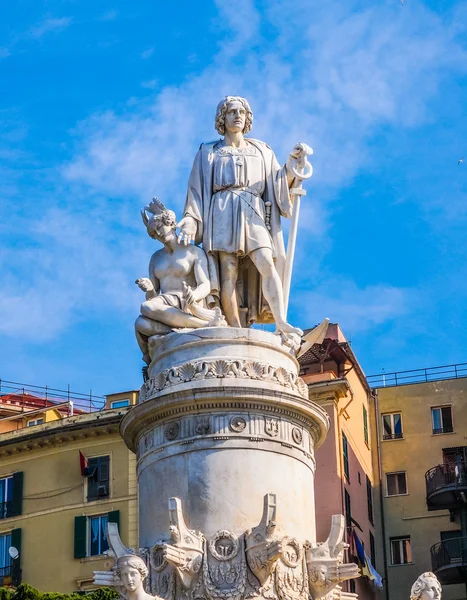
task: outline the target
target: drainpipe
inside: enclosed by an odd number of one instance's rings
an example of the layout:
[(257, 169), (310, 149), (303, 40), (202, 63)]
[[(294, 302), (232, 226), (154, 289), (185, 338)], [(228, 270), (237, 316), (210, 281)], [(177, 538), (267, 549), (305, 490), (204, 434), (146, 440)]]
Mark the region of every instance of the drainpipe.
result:
[(381, 525), (383, 553), (384, 571), (384, 576), (386, 584), (385, 587), (385, 592), (386, 600), (390, 600), (389, 595), (388, 563), (387, 561), (388, 557), (387, 555), (385, 521), (384, 512), (384, 498), (382, 480), (382, 469), (381, 448), (380, 419), (378, 397), (378, 391), (376, 388), (373, 392), (373, 396), (375, 401), (376, 430), (377, 446), (378, 468), (379, 490), (381, 513)]

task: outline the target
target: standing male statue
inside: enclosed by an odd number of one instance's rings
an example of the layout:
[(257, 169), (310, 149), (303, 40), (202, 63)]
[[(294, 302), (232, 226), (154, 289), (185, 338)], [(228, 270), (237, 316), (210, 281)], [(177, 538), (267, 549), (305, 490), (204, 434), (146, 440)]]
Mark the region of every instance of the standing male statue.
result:
[(294, 334), (303, 333), (286, 322), (283, 292), (283, 279), (285, 263), (285, 251), (280, 216), (291, 218), (293, 203), (290, 192), (297, 178), (291, 164), (297, 160), (303, 162), (309, 149), (305, 144), (296, 144), (283, 168), (279, 165), (273, 152), (264, 142), (243, 136), (252, 129), (253, 114), (246, 99), (235, 96), (228, 96), (218, 104), (215, 122), (216, 131), (225, 137), (217, 142), (202, 144), (196, 156), (188, 184), (187, 196), (183, 218), (180, 223), (179, 241), (201, 243), (208, 257), (212, 296), (218, 297), (229, 326), (237, 327), (248, 326), (254, 322), (263, 323), (275, 322), (278, 331)]

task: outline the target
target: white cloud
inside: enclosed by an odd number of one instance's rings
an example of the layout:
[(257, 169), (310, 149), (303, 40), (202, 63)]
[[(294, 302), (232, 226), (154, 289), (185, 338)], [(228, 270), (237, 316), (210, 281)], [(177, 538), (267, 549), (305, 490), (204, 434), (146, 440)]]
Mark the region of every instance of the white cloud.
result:
[(413, 312), (419, 300), (415, 290), (398, 288), (382, 284), (370, 285), (360, 288), (353, 282), (341, 277), (330, 277), (316, 286), (312, 285), (313, 291), (302, 291), (295, 294), (291, 300), (296, 313), (300, 317), (299, 322), (308, 322), (310, 313), (329, 317), (343, 326), (347, 335), (361, 333), (381, 324), (391, 321)]
[(141, 83), (141, 86), (146, 89), (154, 89), (156, 88), (158, 84), (158, 80), (154, 79), (150, 80), (148, 80)]
[(145, 60), (150, 58), (153, 56), (155, 49), (155, 47), (153, 46), (143, 51), (140, 55), (141, 59)]
[(67, 28), (71, 23), (72, 19), (68, 17), (64, 17), (60, 18), (46, 18), (41, 21), (31, 28), (30, 33), (32, 37), (38, 39), (49, 33), (58, 32), (63, 30)]

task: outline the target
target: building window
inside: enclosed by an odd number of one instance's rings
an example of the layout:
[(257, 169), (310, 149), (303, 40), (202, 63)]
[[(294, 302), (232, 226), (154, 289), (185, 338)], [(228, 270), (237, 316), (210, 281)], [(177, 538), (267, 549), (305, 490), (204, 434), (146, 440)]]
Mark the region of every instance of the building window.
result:
[(11, 505), (13, 494), (13, 475), (8, 477), (2, 478), (0, 480), (0, 518), (5, 518), (8, 516), (11, 509)]
[(376, 559), (375, 540), (374, 536), (370, 531), (369, 535), (370, 545), (370, 554), (371, 562), (374, 567), (376, 567)]
[(103, 515), (88, 517), (88, 556), (98, 556), (103, 554), (109, 548), (106, 537), (106, 528), (108, 521), (108, 514)]
[(12, 559), (9, 553), (9, 550), (12, 545), (11, 532), (6, 534), (0, 535), (0, 582), (2, 586), (5, 585), (11, 584)]
[(345, 512), (346, 522), (347, 528), (351, 528), (352, 524), (351, 505), (351, 500), (350, 495), (347, 490), (344, 490), (345, 504)]
[(401, 413), (395, 413), (391, 414), (387, 414), (382, 416), (383, 426), (383, 440), (397, 439), (401, 439), (403, 436), (402, 426)]
[(392, 538), (390, 539), (391, 555), (391, 565), (397, 565), (408, 564), (412, 562), (410, 536), (404, 536), (406, 537)]
[(39, 425), (43, 423), (43, 418), (38, 418), (36, 419), (27, 421), (27, 427), (29, 427)]
[(358, 482), (361, 486), (361, 475), (359, 471), (357, 472), (358, 478)]
[(444, 407), (431, 408), (432, 418), (432, 434), (452, 433), (453, 431), (452, 417), (451, 406), (444, 406)]
[(126, 407), (130, 405), (130, 400), (128, 399), (124, 399), (122, 400), (116, 400), (111, 402), (111, 407), (112, 409), (117, 408), (121, 408)]
[(89, 475), (87, 481), (87, 501), (93, 501), (108, 498), (110, 494), (110, 456), (102, 456), (100, 457), (93, 457), (88, 459), (87, 467)]
[(349, 579), (349, 589), (350, 593), (356, 593), (356, 585), (355, 581), (351, 579), (350, 581)]
[(22, 515), (23, 483), (23, 472), (17, 472), (10, 476), (1, 478), (0, 479), (0, 519)]
[(403, 495), (407, 494), (406, 472), (397, 472), (393, 473), (386, 473), (386, 484), (387, 496), (392, 496)]
[(342, 433), (343, 458), (344, 469), (344, 473), (348, 481), (349, 479), (350, 481), (349, 461), (348, 454), (348, 442), (346, 437), (344, 433)]
[(373, 523), (373, 500), (372, 485), (370, 480), (367, 475), (366, 478), (367, 499), (368, 517), (371, 523)]
[(368, 422), (368, 415), (366, 407), (363, 404), (363, 418), (364, 436), (364, 440), (367, 445), (369, 444)]
[(112, 522), (119, 524), (119, 511), (112, 511), (106, 514), (87, 516), (77, 516), (75, 519), (74, 558), (82, 558), (92, 556), (100, 556), (108, 549), (108, 545), (106, 537), (106, 531), (107, 523)]

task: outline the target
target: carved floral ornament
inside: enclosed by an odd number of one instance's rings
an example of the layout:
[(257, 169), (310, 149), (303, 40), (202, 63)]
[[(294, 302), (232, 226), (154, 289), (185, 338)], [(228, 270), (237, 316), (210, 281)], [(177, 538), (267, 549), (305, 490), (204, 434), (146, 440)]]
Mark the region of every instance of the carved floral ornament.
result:
[[(167, 541), (159, 541), (151, 549), (139, 549), (135, 556), (151, 568), (144, 588), (158, 599), (171, 600), (244, 600), (251, 598), (262, 598), (266, 600), (355, 600), (355, 595), (342, 591), (339, 583), (360, 576), (359, 568), (353, 563), (344, 564), (343, 550), (348, 546), (342, 541), (345, 529), (345, 521), (342, 515), (334, 515), (329, 539), (320, 544), (311, 544), (283, 534), (276, 524), (276, 496), (268, 493), (264, 498), (263, 516), (259, 524), (244, 534), (239, 536), (227, 529), (220, 530), (207, 539), (202, 533), (188, 529), (184, 519), (180, 500), (176, 498), (169, 499), (170, 535)], [(95, 571), (94, 582), (98, 585), (113, 585), (124, 600), (127, 600), (124, 587), (118, 576), (118, 570), (115, 566), (111, 571)], [(115, 529), (113, 535), (107, 534), (112, 555), (116, 558), (134, 553), (124, 547), (113, 524), (108, 524)]]
[(142, 402), (164, 389), (176, 385), (193, 381), (206, 380), (219, 378), (242, 379), (259, 380), (274, 383), (297, 392), (304, 398), (308, 398), (308, 388), (305, 382), (296, 374), (281, 367), (277, 367), (264, 363), (239, 359), (233, 360), (215, 359), (217, 360), (203, 360), (186, 363), (180, 366), (170, 368), (148, 379), (141, 388), (139, 401)]

